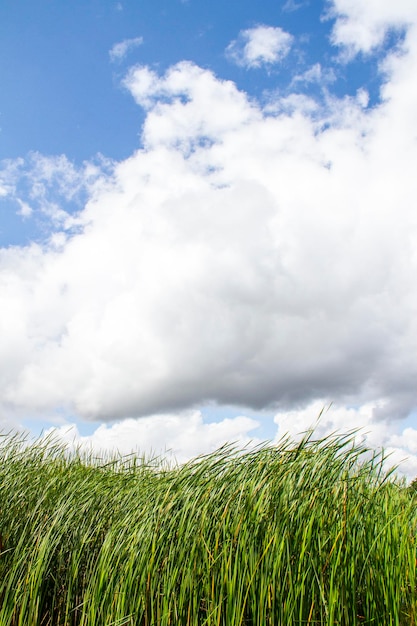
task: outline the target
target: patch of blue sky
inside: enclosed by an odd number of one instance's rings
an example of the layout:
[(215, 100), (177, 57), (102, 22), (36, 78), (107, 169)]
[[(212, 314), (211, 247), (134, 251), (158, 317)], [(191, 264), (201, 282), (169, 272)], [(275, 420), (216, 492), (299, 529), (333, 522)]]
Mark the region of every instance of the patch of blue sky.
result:
[(76, 2), (36, 3), (18, 0), (2, 3), (0, 10), (0, 80), (3, 87), (0, 99), (0, 158), (15, 158), (33, 150), (49, 155), (65, 153), (69, 158), (80, 162), (100, 152), (119, 158), (127, 157), (138, 142), (137, 135), (131, 127), (138, 129), (138, 108), (130, 99), (122, 96), (117, 82), (113, 83), (108, 52), (116, 41), (125, 38), (126, 30), (124, 22), (117, 21), (117, 17), (124, 14), (114, 10), (114, 3)]

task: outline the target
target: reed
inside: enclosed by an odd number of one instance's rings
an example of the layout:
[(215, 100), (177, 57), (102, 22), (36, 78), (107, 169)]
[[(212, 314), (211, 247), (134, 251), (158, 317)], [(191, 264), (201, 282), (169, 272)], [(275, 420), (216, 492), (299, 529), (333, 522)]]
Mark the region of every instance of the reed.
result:
[(167, 468), (162, 461), (135, 458), (102, 460), (77, 452), (71, 454), (57, 443), (36, 441), (30, 445), (19, 435), (3, 435), (0, 440), (0, 626), (211, 626), (372, 625), (399, 626), (417, 623), (416, 565), (416, 496), (391, 473), (385, 473), (383, 457), (355, 443), (354, 435), (316, 440), (311, 432), (297, 445), (286, 439), (276, 445), (243, 452), (229, 446), (182, 466)]

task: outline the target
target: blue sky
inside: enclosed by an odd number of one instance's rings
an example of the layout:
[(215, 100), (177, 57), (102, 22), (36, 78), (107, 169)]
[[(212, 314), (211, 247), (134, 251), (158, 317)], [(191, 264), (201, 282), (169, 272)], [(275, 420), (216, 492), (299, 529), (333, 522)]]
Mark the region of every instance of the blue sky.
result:
[(415, 278), (417, 227), (414, 215), (417, 122), (415, 85), (417, 10), (411, 0), (368, 2), (364, 0), (225, 2), (194, 0), (34, 2), (5, 0), (0, 8), (0, 294), (2, 308), (0, 362), (0, 420), (4, 428), (28, 428), (35, 434), (52, 428), (59, 436), (105, 449), (171, 449), (179, 460), (214, 448), (228, 440), (244, 444), (296, 434), (313, 424), (322, 407), (332, 405), (319, 424), (319, 433), (362, 427), (371, 446), (385, 446), (409, 476), (417, 473), (416, 391), (417, 343)]

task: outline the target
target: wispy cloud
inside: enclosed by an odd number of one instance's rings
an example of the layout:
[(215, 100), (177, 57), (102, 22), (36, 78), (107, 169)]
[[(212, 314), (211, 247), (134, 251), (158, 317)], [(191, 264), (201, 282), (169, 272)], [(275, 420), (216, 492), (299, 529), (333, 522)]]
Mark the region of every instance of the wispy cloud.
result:
[(226, 49), (226, 54), (229, 59), (238, 65), (250, 68), (258, 68), (264, 65), (272, 65), (281, 61), (289, 53), (293, 39), (291, 35), (279, 27), (275, 27), (263, 25), (260, 25), (253, 28), (241, 31), (237, 39), (232, 41)]
[(26, 202), (22, 201), (18, 199), (18, 204), (20, 208), (18, 212), (18, 213), (21, 217), (26, 218), (30, 217), (33, 213), (33, 210), (31, 206)]
[(130, 51), (139, 46), (143, 44), (143, 38), (141, 37), (134, 38), (128, 39), (114, 45), (109, 52), (109, 55), (112, 62), (119, 61), (125, 57)]
[(100, 155), (93, 161), (86, 162), (77, 168), (65, 155), (48, 157), (33, 151), (25, 159), (21, 158), (0, 162), (0, 196), (16, 206), (16, 214), (26, 219), (36, 216), (36, 220), (41, 229), (42, 238), (45, 242), (51, 234), (57, 241), (55, 230), (58, 226), (65, 231), (71, 231), (77, 224), (77, 212), (83, 208), (86, 200), (94, 193), (94, 189), (107, 177), (111, 175), (112, 163)]
[(283, 12), (293, 12), (298, 10), (304, 7), (309, 5), (309, 0), (302, 0), (297, 2), (297, 0), (287, 0), (283, 6), (282, 9)]
[(316, 63), (300, 74), (296, 74), (293, 78), (291, 82), (291, 87), (297, 84), (301, 84), (318, 83), (323, 86), (328, 85), (336, 80), (336, 76), (335, 72), (333, 68), (323, 68), (320, 63)]

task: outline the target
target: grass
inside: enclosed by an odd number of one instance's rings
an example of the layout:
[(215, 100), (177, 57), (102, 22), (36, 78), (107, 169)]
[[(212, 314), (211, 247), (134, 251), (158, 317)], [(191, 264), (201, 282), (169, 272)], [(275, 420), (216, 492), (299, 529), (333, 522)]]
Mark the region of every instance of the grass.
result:
[(136, 458), (99, 460), (79, 453), (69, 454), (62, 446), (38, 441), (28, 446), (20, 436), (3, 435), (0, 444), (0, 626), (234, 626), (349, 625), (403, 626), (417, 623), (416, 556), (416, 496), (393, 476), (384, 472), (383, 457), (354, 444), (353, 436), (331, 437), (316, 442), (310, 432), (298, 446), (285, 439), (276, 446), (241, 452), (228, 447), (179, 467), (167, 468), (163, 463)]

